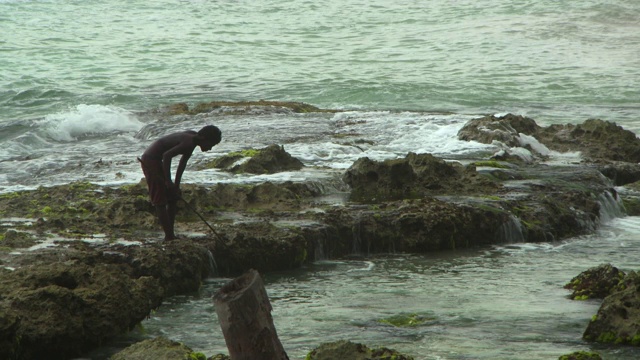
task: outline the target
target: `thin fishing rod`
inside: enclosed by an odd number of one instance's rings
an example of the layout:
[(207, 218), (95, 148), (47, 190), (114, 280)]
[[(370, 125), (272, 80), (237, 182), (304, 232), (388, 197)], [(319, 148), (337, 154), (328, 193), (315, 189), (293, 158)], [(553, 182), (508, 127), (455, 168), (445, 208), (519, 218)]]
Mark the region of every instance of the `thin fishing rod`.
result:
[(220, 236), (212, 226), (206, 221), (202, 215), (195, 210), (195, 208), (190, 205), (185, 199), (178, 195), (178, 198), (183, 201), (185, 205), (201, 219), (210, 229), (219, 240), (223, 239)]

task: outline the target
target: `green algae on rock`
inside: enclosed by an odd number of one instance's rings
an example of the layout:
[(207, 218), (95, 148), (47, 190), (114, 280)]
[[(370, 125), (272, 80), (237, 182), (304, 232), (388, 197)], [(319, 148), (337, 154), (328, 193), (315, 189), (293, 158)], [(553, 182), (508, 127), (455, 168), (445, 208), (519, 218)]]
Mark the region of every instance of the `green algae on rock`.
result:
[(640, 346), (640, 275), (634, 271), (630, 271), (621, 279), (619, 284), (615, 286), (611, 294), (605, 297), (596, 315), (589, 323), (583, 335), (585, 340), (603, 343), (631, 345), (634, 346)]
[(144, 340), (128, 347), (112, 356), (109, 360), (142, 360), (155, 359), (159, 360), (163, 359), (170, 360), (207, 360), (206, 354), (195, 352), (186, 345), (161, 336), (153, 339)]
[(301, 169), (305, 166), (301, 161), (293, 157), (285, 151), (284, 146), (273, 144), (262, 149), (250, 149), (239, 152), (233, 152), (205, 163), (199, 165), (199, 169), (215, 168), (234, 173), (269, 174), (286, 171), (296, 171)]
[(584, 300), (592, 298), (598, 298), (603, 299), (614, 291), (622, 283), (625, 273), (610, 264), (604, 264), (587, 270), (575, 277), (563, 287), (573, 291), (570, 297), (575, 300)]
[(602, 357), (597, 353), (585, 351), (577, 351), (570, 354), (560, 356), (558, 360), (602, 360)]
[(426, 314), (409, 313), (407, 314), (400, 314), (385, 318), (377, 320), (380, 323), (387, 324), (396, 327), (413, 327), (425, 324), (431, 322), (435, 320), (435, 318)]
[(373, 349), (365, 345), (342, 340), (330, 343), (325, 343), (308, 353), (304, 360), (335, 360), (339, 359), (352, 360), (414, 360), (412, 356), (402, 354), (395, 350), (382, 347), (381, 348)]

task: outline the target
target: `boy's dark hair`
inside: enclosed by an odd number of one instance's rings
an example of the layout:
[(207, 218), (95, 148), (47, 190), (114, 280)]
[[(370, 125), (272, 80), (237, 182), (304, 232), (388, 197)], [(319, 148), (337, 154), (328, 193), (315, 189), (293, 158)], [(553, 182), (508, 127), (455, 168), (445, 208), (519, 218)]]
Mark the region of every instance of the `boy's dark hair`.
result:
[(198, 131), (198, 135), (207, 139), (211, 140), (215, 143), (213, 144), (218, 144), (221, 140), (221, 133), (220, 129), (215, 126), (211, 125), (207, 125)]

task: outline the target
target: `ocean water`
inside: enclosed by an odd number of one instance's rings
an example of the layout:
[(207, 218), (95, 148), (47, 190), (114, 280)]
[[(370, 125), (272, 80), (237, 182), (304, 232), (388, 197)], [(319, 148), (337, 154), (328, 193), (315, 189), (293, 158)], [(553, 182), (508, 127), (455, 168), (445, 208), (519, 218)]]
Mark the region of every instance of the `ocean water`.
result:
[[(83, 180), (108, 185), (135, 183), (143, 176), (135, 159), (152, 140), (165, 133), (215, 124), (221, 128), (224, 140), (209, 153), (195, 152), (183, 181), (204, 184), (293, 180), (333, 181), (358, 158), (365, 156), (379, 160), (404, 156), (408, 152), (429, 152), (450, 160), (489, 156), (498, 149), (494, 146), (456, 140), (456, 133), (469, 119), (486, 114), (514, 113), (534, 118), (541, 125), (581, 122), (591, 117), (612, 121), (638, 134), (640, 128), (640, 2), (633, 0), (584, 1), (356, 0), (292, 1), (194, 0), (112, 1), (0, 0), (0, 193)], [(336, 334), (374, 345), (384, 341), (426, 359), (550, 359), (570, 351), (594, 347), (581, 341), (581, 332), (598, 304), (567, 302), (558, 286), (588, 267), (609, 260), (626, 270), (637, 269), (639, 225), (636, 217), (613, 218), (602, 231), (587, 239), (571, 239), (567, 243), (482, 250), (478, 253), (399, 257), (372, 261), (372, 266), (355, 263), (322, 263), (268, 280), (268, 290), (276, 296), (274, 318), (288, 350), (297, 355), (331, 336), (337, 326), (342, 330)], [(235, 150), (262, 147), (276, 142), (309, 166), (303, 171), (264, 176), (231, 175), (212, 170), (192, 171), (197, 162)], [(160, 118), (147, 111), (177, 102), (192, 104), (215, 100), (261, 100), (301, 101), (323, 108), (346, 110), (336, 114), (267, 114)], [(217, 326), (189, 326), (202, 306), (197, 296), (176, 307), (179, 330), (160, 318), (150, 332), (195, 340), (195, 347), (209, 352), (224, 346), (198, 337), (211, 337)], [(411, 311), (424, 310), (438, 320), (434, 326), (399, 332), (374, 325), (372, 318), (399, 310), (399, 305)], [(630, 359), (640, 357), (633, 349), (605, 349), (608, 359)], [(579, 154), (551, 154), (551, 164), (579, 161)], [(309, 305), (317, 309), (312, 318), (300, 319)], [(380, 297), (359, 296), (375, 288)], [(458, 282), (453, 296), (444, 285)], [(415, 303), (434, 303), (421, 310)], [(448, 307), (457, 300), (459, 310)]]
[[(417, 150), (446, 149), (454, 156), (470, 145), (457, 144), (454, 133), (464, 120), (480, 114), (509, 112), (533, 117), (541, 124), (580, 122), (592, 117), (611, 120), (633, 131), (640, 130), (640, 2), (629, 0), (594, 1), (412, 1), (408, 0), (268, 1), (155, 0), (150, 2), (100, 1), (0, 0), (0, 192), (78, 180), (113, 183), (138, 181), (140, 173), (132, 160), (152, 139), (134, 135), (145, 126), (154, 126), (156, 135), (182, 128), (197, 128), (206, 123), (218, 123), (223, 131), (223, 144), (214, 150), (221, 152), (273, 142), (272, 133), (264, 133), (264, 122), (291, 123), (296, 135), (284, 139), (303, 157), (341, 168), (352, 159), (327, 136), (344, 117), (319, 117), (279, 116), (268, 120), (249, 116), (244, 120), (203, 118), (190, 123), (162, 123), (151, 117), (141, 118), (138, 113), (176, 102), (196, 103), (214, 100), (281, 100), (305, 102), (323, 108), (351, 109), (359, 120), (372, 116), (382, 126), (374, 130), (379, 152), (404, 153)], [(325, 129), (307, 129), (307, 122)], [(431, 136), (434, 131), (446, 132), (445, 136)], [(212, 176), (211, 181), (220, 181), (224, 176)]]

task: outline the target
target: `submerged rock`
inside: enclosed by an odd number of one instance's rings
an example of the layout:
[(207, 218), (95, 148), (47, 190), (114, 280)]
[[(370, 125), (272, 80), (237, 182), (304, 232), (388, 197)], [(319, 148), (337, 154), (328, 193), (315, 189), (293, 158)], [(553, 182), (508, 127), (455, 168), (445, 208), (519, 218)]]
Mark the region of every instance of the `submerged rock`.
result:
[(624, 344), (636, 346), (640, 346), (640, 275), (632, 270), (622, 279), (613, 292), (604, 299), (597, 313), (588, 325), (583, 335), (586, 340), (603, 343)]
[(400, 314), (385, 318), (377, 320), (378, 322), (396, 327), (414, 327), (426, 324), (434, 321), (435, 318), (427, 314), (410, 313), (408, 314)]
[(401, 360), (413, 360), (413, 357), (399, 353), (395, 350), (382, 347), (377, 349), (371, 349), (365, 345), (348, 341), (336, 341), (338, 342), (326, 343), (321, 345), (307, 354), (305, 360), (335, 360), (339, 359), (350, 360), (384, 360), (388, 359)]
[(604, 264), (597, 267), (591, 268), (572, 279), (564, 288), (572, 290), (571, 299), (578, 300), (584, 300), (592, 298), (598, 298), (603, 299), (617, 289), (625, 275), (625, 273), (610, 264)]
[(151, 359), (156, 360), (230, 360), (229, 356), (222, 354), (218, 354), (208, 358), (205, 354), (198, 352), (194, 352), (189, 346), (166, 338), (161, 336), (151, 339), (144, 340), (130, 346), (110, 357), (109, 360), (147, 360)]
[(597, 353), (590, 352), (584, 351), (579, 351), (569, 354), (560, 356), (558, 360), (602, 360), (602, 357)]

